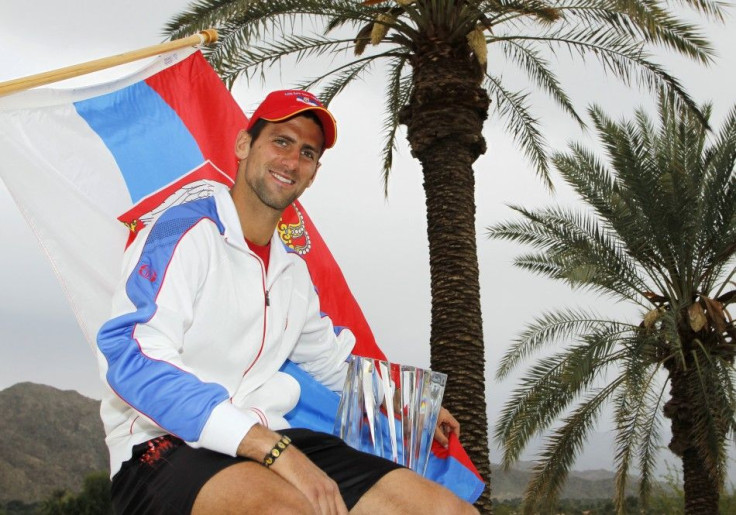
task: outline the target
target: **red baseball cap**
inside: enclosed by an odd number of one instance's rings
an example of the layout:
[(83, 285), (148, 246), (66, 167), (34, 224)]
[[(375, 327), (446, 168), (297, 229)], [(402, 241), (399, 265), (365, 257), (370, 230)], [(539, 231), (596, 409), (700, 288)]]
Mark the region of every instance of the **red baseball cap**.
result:
[(335, 144), (337, 133), (337, 126), (334, 117), (314, 95), (306, 91), (298, 90), (278, 90), (270, 93), (257, 108), (249, 120), (247, 130), (250, 130), (257, 120), (262, 119), (271, 122), (280, 122), (306, 111), (312, 111), (321, 122), (324, 135), (324, 149), (329, 149)]

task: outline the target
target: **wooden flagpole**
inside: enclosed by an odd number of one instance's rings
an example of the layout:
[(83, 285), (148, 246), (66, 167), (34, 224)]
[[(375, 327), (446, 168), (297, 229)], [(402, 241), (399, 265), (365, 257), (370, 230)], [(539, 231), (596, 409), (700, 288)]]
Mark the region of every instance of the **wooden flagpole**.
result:
[(173, 50), (197, 45), (214, 43), (217, 39), (217, 33), (215, 29), (208, 29), (188, 37), (112, 56), (33, 75), (0, 83), (0, 96), (6, 95), (101, 70), (164, 53)]

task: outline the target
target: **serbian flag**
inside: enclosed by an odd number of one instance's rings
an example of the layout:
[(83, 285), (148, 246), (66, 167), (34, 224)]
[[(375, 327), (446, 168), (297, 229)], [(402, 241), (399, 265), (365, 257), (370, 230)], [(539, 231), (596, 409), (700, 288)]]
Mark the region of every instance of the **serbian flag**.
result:
[[(0, 176), (44, 249), (69, 300), (87, 341), (95, 348), (97, 332), (109, 316), (110, 301), (120, 273), (123, 250), (142, 227), (152, 223), (167, 207), (210, 195), (216, 182), (232, 186), (237, 168), (232, 142), (248, 121), (224, 85), (199, 52), (189, 48), (160, 56), (143, 70), (116, 81), (90, 87), (65, 90), (32, 90), (0, 98)], [(277, 229), (283, 241), (306, 261), (319, 295), (322, 311), (330, 317), (336, 327), (348, 327), (356, 336), (355, 354), (385, 360), (340, 270), (303, 207), (297, 202), (286, 211)], [(473, 503), (481, 493), (484, 484), (455, 437), (447, 450), (434, 446), (427, 475)], [(289, 362), (284, 368), (302, 383), (301, 402), (289, 416), (292, 424), (332, 433), (339, 397)]]

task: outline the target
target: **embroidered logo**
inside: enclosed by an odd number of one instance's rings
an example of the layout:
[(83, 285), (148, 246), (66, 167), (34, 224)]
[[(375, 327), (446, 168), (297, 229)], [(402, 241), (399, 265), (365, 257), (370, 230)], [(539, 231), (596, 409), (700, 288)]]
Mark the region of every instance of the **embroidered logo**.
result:
[(157, 278), (157, 274), (148, 264), (144, 264), (140, 266), (138, 271), (139, 275), (153, 283)]
[(176, 442), (172, 441), (172, 437), (166, 435), (154, 439), (147, 442), (147, 449), (139, 458), (140, 462), (144, 463), (150, 466), (154, 465), (162, 458), (162, 454), (171, 449), (178, 446)]
[(317, 100), (311, 97), (305, 96), (301, 95), (303, 96), (298, 96), (297, 95), (296, 100), (300, 102), (308, 105), (317, 107), (321, 107), (321, 106)]
[(141, 220), (139, 219), (135, 219), (129, 222), (123, 222), (124, 225), (128, 228), (131, 233), (135, 233), (137, 232), (145, 226)]

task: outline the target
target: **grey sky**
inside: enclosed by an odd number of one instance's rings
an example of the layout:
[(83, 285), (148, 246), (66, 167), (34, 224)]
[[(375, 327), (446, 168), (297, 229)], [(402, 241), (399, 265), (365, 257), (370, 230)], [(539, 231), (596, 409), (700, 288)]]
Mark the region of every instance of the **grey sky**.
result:
[[(340, 126), (337, 148), (326, 153), (318, 179), (302, 200), (341, 266), (381, 345), (391, 360), (423, 366), (429, 365), (429, 273), (421, 173), (402, 138), (387, 200), (383, 198), (379, 160), (383, 86), (378, 72), (348, 90), (331, 105)], [(484, 128), (489, 150), (475, 165), (477, 185), (477, 219), (485, 337), (489, 420), (493, 424), (514, 381), (497, 382), (492, 378), (499, 358), (524, 323), (547, 308), (593, 304), (601, 311), (622, 309), (512, 268), (511, 262), (523, 249), (507, 243), (486, 240), (484, 227), (512, 215), (506, 204), (533, 206), (574, 200), (560, 181), (555, 197), (546, 192), (496, 118), (491, 117)], [(0, 266), (0, 389), (23, 380), (45, 383), (97, 397), (101, 389), (92, 352), (85, 343), (50, 268), (4, 186), (0, 185)], [(110, 2), (38, 0), (0, 3), (0, 28), (4, 37), (0, 50), (0, 81), (127, 51), (160, 42), (161, 27), (168, 18), (187, 4), (181, 0)], [(731, 18), (726, 26), (708, 25), (708, 34), (721, 57), (709, 70), (676, 58), (662, 59), (699, 102), (714, 101), (716, 126), (734, 102), (736, 82), (736, 36)], [(572, 67), (563, 57), (558, 70), (576, 106), (582, 111), (592, 102), (601, 103), (612, 116), (630, 116), (635, 105), (652, 106), (651, 96), (602, 78), (596, 65)], [(535, 113), (541, 118), (550, 147), (561, 149), (571, 140), (595, 143), (539, 94)], [(265, 86), (258, 82), (237, 87), (234, 94), (249, 115), (266, 91), (289, 85), (289, 80), (297, 78), (292, 69), (271, 74)], [(597, 447), (585, 453), (577, 468), (610, 466), (610, 434), (602, 424)], [(95, 82), (124, 74), (120, 69), (97, 75)], [(513, 80), (518, 73), (511, 67), (502, 73)], [(88, 83), (91, 78), (75, 79), (72, 84)], [(494, 447), (492, 460), (499, 461)]]

